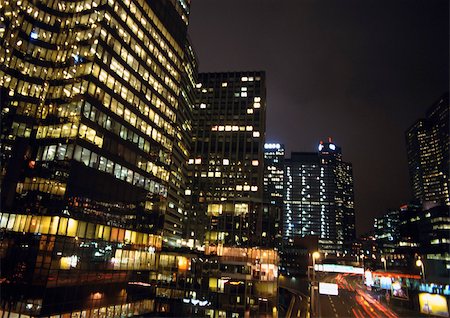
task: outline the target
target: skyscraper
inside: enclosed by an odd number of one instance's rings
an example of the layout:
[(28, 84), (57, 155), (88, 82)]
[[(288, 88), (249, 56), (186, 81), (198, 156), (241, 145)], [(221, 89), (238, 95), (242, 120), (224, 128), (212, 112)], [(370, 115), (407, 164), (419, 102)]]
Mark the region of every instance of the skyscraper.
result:
[(276, 205), (281, 207), (283, 206), (284, 184), (283, 182), (284, 178), (284, 170), (285, 150), (283, 145), (276, 143), (266, 143), (264, 146), (264, 201), (269, 202)]
[(188, 162), (190, 166), (190, 176), (192, 183), (186, 193), (191, 196), (192, 219), (198, 220), (198, 229), (190, 231), (200, 241), (204, 236), (204, 231), (207, 220), (205, 217), (208, 204), (227, 200), (244, 199), (262, 201), (263, 187), (263, 153), (264, 145), (266, 97), (264, 72), (233, 72), (231, 73), (199, 73), (199, 79), (197, 97), (197, 102), (193, 112), (193, 147), (192, 155)]
[(317, 152), (305, 153), (293, 152), (290, 159), (285, 160), (285, 178), (284, 182), (285, 194), (283, 237), (287, 243), (293, 242), (295, 237), (318, 236), (320, 249), (325, 252), (335, 254), (344, 252), (344, 243), (350, 243), (355, 237), (355, 230), (352, 164), (342, 161), (341, 148), (330, 141), (326, 143), (320, 142)]
[[(263, 199), (266, 204), (266, 208), (268, 212), (272, 209), (273, 213), (268, 213), (266, 217), (262, 221), (266, 220), (266, 228), (275, 230), (269, 237), (276, 242), (276, 246), (281, 250), (282, 236), (282, 224), (284, 189), (284, 170), (285, 150), (283, 145), (276, 143), (266, 143), (264, 146), (264, 186)], [(264, 217), (267, 214), (263, 214)]]
[(98, 0), (75, 2), (46, 0), (38, 2), (18, 1), (3, 1), (0, 5), (0, 96), (2, 112), (1, 151), (2, 205), (0, 227), (4, 229), (1, 259), (2, 275), (8, 283), (2, 287), (3, 310), (30, 315), (72, 314), (82, 316), (92, 314), (107, 317), (150, 312), (155, 308), (153, 294), (136, 286), (149, 286), (156, 276), (162, 244), (173, 245), (181, 238), (186, 177), (181, 164), (188, 157), (189, 141), (186, 137), (190, 110), (180, 99), (189, 5), (187, 1), (164, 0), (158, 1), (135, 0), (127, 1)]
[(193, 156), (189, 159), (191, 183), (187, 192), (191, 199), (192, 236), (199, 240), (204, 240), (206, 258), (211, 264), (205, 272), (210, 282), (210, 298), (217, 300), (216, 305), (220, 313), (231, 313), (238, 316), (254, 316), (276, 312), (277, 295), (278, 253), (270, 246), (275, 242), (269, 238), (272, 232), (264, 228), (271, 222), (264, 222), (271, 213), (271, 209), (263, 203), (263, 180), (266, 97), (264, 72), (233, 72), (229, 73), (207, 73), (199, 74), (197, 100), (193, 115)]
[(382, 254), (393, 253), (395, 252), (395, 249), (400, 240), (400, 210), (390, 210), (381, 216), (374, 219), (374, 231), (375, 239)]
[(449, 96), (448, 92), (429, 108), (424, 119), (420, 119), (409, 128), (406, 133), (406, 141), (410, 180), (414, 198), (424, 203), (429, 202), (440, 204), (450, 205), (449, 192), (450, 183), (449, 178)]

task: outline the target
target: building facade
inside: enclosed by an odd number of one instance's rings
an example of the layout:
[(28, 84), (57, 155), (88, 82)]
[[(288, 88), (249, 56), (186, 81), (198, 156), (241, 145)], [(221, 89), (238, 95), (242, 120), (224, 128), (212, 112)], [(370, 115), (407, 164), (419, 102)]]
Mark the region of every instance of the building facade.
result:
[(374, 235), (380, 251), (380, 253), (394, 253), (395, 250), (400, 240), (400, 210), (393, 210), (386, 213), (379, 217), (375, 218), (374, 223)]
[(269, 213), (265, 219), (266, 219), (268, 223), (265, 227), (269, 229), (273, 229), (275, 232), (268, 236), (277, 243), (274, 245), (281, 249), (282, 237), (284, 194), (284, 170), (285, 150), (283, 145), (276, 143), (265, 143), (264, 148), (264, 177), (263, 200), (267, 205), (265, 208), (269, 211), (270, 208), (275, 213)]
[[(139, 315), (164, 309), (158, 305), (155, 286), (159, 281), (162, 245), (175, 246), (182, 235), (186, 178), (182, 164), (189, 156), (189, 135), (190, 108), (181, 99), (182, 74), (186, 72), (186, 38), (189, 1), (162, 0), (158, 1), (133, 0), (129, 1), (91, 0), (72, 2), (46, 1), (3, 1), (0, 6), (0, 98), (2, 108), (1, 147), (1, 214), (0, 226), (2, 230), (1, 263), (3, 283), (1, 297), (3, 311), (27, 315), (56, 316), (67, 314), (78, 316), (118, 317), (125, 315)], [(169, 263), (184, 262), (173, 256)]]
[(291, 154), (291, 158), (285, 160), (285, 174), (284, 185), (285, 191), (283, 225), (283, 236), (285, 243), (293, 242), (295, 236), (318, 236), (320, 250), (332, 254), (345, 253), (344, 243), (349, 243), (349, 250), (355, 237), (355, 232), (352, 164), (342, 161), (341, 149), (330, 141), (326, 143), (320, 142), (318, 152), (310, 153), (301, 153), (295, 152)]
[(192, 155), (188, 162), (190, 167), (189, 174), (191, 183), (186, 193), (191, 199), (191, 220), (196, 220), (196, 229), (191, 229), (191, 235), (199, 241), (203, 239), (209, 221), (206, 215), (208, 204), (220, 202), (226, 200), (244, 198), (261, 202), (263, 191), (263, 155), (265, 131), (266, 92), (264, 72), (234, 72), (230, 73), (200, 73), (197, 88), (197, 100), (193, 113), (193, 144)]
[(273, 247), (273, 231), (266, 228), (273, 225), (272, 216), (278, 212), (263, 202), (263, 179), (266, 97), (264, 72), (232, 72), (230, 73), (200, 73), (197, 87), (197, 100), (193, 113), (193, 151), (189, 163), (190, 182), (186, 194), (191, 200), (191, 227), (190, 234), (194, 241), (202, 241), (205, 249), (205, 258), (217, 266), (216, 271), (209, 273), (210, 281), (214, 281), (216, 291), (209, 296), (217, 298), (216, 309), (226, 317), (244, 317), (276, 313), (277, 296), (278, 254)]
[(406, 133), (406, 141), (410, 180), (414, 198), (422, 202), (433, 202), (437, 204), (443, 204), (450, 205), (449, 192), (450, 183), (449, 178), (449, 94), (443, 96), (434, 104), (428, 110), (424, 119), (420, 119), (409, 128)]

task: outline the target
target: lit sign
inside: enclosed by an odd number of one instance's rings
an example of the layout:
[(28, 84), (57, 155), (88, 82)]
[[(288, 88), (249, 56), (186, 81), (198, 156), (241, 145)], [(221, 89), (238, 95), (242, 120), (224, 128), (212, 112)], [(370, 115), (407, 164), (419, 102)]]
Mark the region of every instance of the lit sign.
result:
[(389, 277), (381, 277), (380, 280), (380, 287), (383, 289), (391, 289), (392, 281), (393, 280)]
[(403, 284), (399, 281), (394, 281), (391, 286), (391, 293), (393, 298), (397, 298), (403, 300), (407, 300), (409, 299), (408, 294), (408, 290), (406, 286), (402, 285)]
[(265, 149), (280, 149), (281, 147), (282, 146), (278, 143), (266, 143), (264, 146)]
[(437, 294), (450, 295), (450, 286), (448, 285), (430, 284), (426, 284), (422, 283), (419, 287), (419, 290), (423, 292), (429, 292), (427, 293)]
[(428, 314), (443, 317), (449, 317), (447, 301), (445, 297), (441, 295), (425, 293), (420, 293), (419, 296), (420, 312), (424, 314)]
[(365, 274), (365, 282), (366, 286), (373, 286), (374, 283), (372, 273), (371, 271), (366, 271)]
[(324, 146), (322, 145), (324, 144), (319, 144), (318, 149), (320, 152), (322, 150)]
[(333, 144), (329, 144), (329, 148), (332, 150), (335, 150), (336, 148), (337, 147)]
[(325, 272), (346, 273), (350, 273), (364, 275), (364, 268), (360, 267), (356, 267), (343, 265), (331, 264), (317, 264), (316, 263), (315, 268), (316, 271)]
[(328, 295), (338, 295), (338, 284), (328, 283), (319, 282), (319, 294)]

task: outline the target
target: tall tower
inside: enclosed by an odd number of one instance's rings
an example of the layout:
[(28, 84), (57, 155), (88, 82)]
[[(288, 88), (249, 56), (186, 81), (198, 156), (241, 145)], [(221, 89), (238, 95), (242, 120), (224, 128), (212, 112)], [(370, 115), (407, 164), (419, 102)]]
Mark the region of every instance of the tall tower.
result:
[(438, 204), (450, 205), (449, 192), (450, 183), (449, 178), (449, 97), (448, 93), (443, 96), (434, 104), (428, 110), (424, 119), (420, 119), (409, 128), (406, 133), (406, 141), (408, 160), (410, 179), (414, 198), (423, 203), (430, 202)]
[(277, 297), (278, 253), (273, 247), (274, 241), (271, 237), (273, 232), (266, 229), (272, 210), (263, 203), (263, 181), (266, 98), (264, 72), (232, 72), (228, 73), (207, 73), (199, 74), (197, 98), (193, 116), (193, 153), (189, 161), (191, 182), (187, 193), (191, 196), (191, 213), (192, 233), (200, 242), (204, 237), (205, 257), (211, 264), (203, 272), (209, 283), (208, 297), (217, 301), (217, 308), (221, 311), (245, 317), (271, 314), (276, 311)]
[(263, 161), (265, 129), (266, 94), (264, 72), (232, 72), (230, 73), (200, 73), (197, 88), (197, 102), (193, 112), (193, 149), (192, 156), (189, 160), (190, 169), (191, 185), (187, 192), (191, 197), (192, 219), (197, 221), (198, 229), (192, 231), (197, 239), (201, 240), (204, 236), (205, 225), (209, 222), (205, 217), (208, 204), (222, 202), (228, 200), (252, 200), (256, 202), (262, 202), (263, 190)]
[(284, 174), (284, 170), (285, 150), (283, 145), (276, 143), (266, 143), (264, 146), (264, 201), (282, 207), (283, 203), (284, 188), (283, 186)]
[(74, 2), (44, 0), (40, 1), (1, 1), (0, 7), (0, 96), (2, 115), (1, 140), (1, 228), (5, 229), (3, 251), (1, 257), (2, 276), (10, 282), (1, 292), (2, 301), (7, 298), (10, 311), (27, 315), (49, 316), (62, 314), (82, 316), (91, 309), (104, 316), (119, 315), (131, 313), (143, 314), (152, 310), (149, 292), (135, 291), (127, 281), (138, 278), (148, 285), (158, 266), (157, 256), (164, 239), (168, 245), (174, 245), (181, 236), (185, 177), (181, 176), (178, 163), (188, 158), (188, 139), (180, 126), (189, 121), (189, 108), (179, 100), (188, 18), (188, 1), (163, 0), (159, 1), (133, 0), (127, 1), (93, 0)]
[(285, 152), (284, 145), (277, 143), (265, 143), (264, 148), (264, 188), (263, 199), (267, 206), (266, 205), (267, 212), (272, 211), (274, 213), (268, 213), (267, 217), (264, 218), (267, 224), (265, 227), (274, 231), (270, 233), (269, 237), (276, 242), (276, 246), (281, 249), (282, 237), (282, 230), (283, 224), (282, 220), (283, 216), (284, 182), (284, 168)]
[(293, 242), (295, 237), (314, 236), (319, 237), (319, 246), (322, 251), (334, 254), (344, 252), (344, 242), (349, 242), (354, 239), (355, 235), (354, 204), (353, 199), (353, 180), (351, 164), (343, 161), (340, 147), (336, 146), (330, 139), (327, 143), (320, 142), (317, 152), (305, 153), (293, 152), (290, 159), (286, 159), (285, 168), (285, 197), (283, 235), (285, 242)]

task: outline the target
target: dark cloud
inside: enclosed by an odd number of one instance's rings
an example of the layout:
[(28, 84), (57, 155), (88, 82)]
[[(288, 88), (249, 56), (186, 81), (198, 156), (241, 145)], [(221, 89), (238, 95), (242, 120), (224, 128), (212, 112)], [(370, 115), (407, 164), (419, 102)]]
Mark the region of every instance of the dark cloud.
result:
[(358, 233), (371, 229), (373, 217), (382, 213), (389, 207), (397, 207), (410, 198), (404, 138), (404, 131), (443, 93), (448, 90), (449, 51), (448, 32), (448, 20), (449, 4), (447, 0), (418, 1), (410, 0), (329, 0), (230, 0), (226, 1), (196, 0), (191, 5), (190, 34), (200, 60), (200, 71), (266, 70), (268, 99), (267, 140), (285, 143), (289, 151), (313, 151), (318, 141), (331, 135), (343, 149), (344, 159), (353, 163), (354, 167)]

